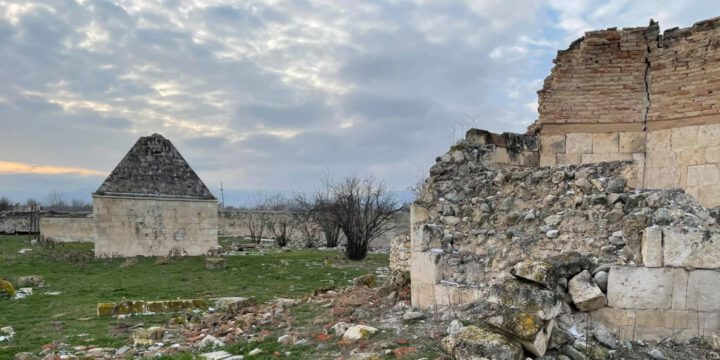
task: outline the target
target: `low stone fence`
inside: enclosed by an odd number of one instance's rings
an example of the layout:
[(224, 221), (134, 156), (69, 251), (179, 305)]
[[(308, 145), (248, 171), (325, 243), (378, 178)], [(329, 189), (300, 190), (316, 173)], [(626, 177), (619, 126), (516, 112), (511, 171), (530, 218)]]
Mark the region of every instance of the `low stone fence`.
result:
[(82, 216), (66, 217), (42, 217), (40, 220), (40, 233), (43, 238), (59, 242), (96, 242), (97, 236), (93, 217), (90, 214)]

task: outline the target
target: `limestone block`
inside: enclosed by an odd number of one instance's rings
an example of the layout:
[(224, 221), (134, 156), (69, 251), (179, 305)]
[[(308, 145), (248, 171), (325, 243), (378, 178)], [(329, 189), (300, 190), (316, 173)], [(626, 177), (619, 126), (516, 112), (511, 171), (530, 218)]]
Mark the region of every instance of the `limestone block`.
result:
[(582, 159), (581, 154), (577, 153), (569, 153), (565, 154), (556, 154), (556, 165), (578, 165), (582, 163)]
[(671, 132), (670, 128), (665, 130), (653, 131), (647, 132), (647, 149), (648, 153), (656, 151), (663, 151), (671, 149)]
[(704, 229), (665, 227), (662, 232), (662, 242), (663, 262), (665, 266), (680, 267), (690, 267), (700, 269), (709, 269), (720, 268), (720, 233)]
[(511, 162), (510, 157), (506, 149), (504, 148), (496, 147), (494, 152), (493, 153), (493, 159), (492, 161), (497, 164), (510, 164)]
[(704, 125), (698, 127), (698, 138), (697, 147), (720, 147), (720, 124), (714, 124), (712, 125)]
[(530, 281), (543, 285), (549, 289), (554, 289), (558, 281), (557, 271), (554, 265), (545, 262), (533, 260), (525, 260), (514, 265), (510, 272), (514, 276), (519, 279), (522, 279)]
[(492, 285), (488, 292), (486, 301), (508, 309), (533, 309), (534, 313), (542, 320), (549, 320), (555, 318), (559, 313), (561, 309), (561, 299), (552, 291), (544, 289), (538, 285), (513, 279), (509, 279), (501, 283)]
[(678, 170), (676, 166), (660, 167), (650, 167), (649, 164), (645, 171), (645, 187), (652, 189), (663, 189), (675, 187), (679, 181), (677, 173)]
[(705, 163), (705, 149), (699, 148), (688, 148), (676, 151), (676, 160), (678, 165), (697, 165)]
[(411, 282), (411, 302), (412, 306), (422, 309), (428, 308), (434, 305), (435, 298), (434, 297), (434, 284), (422, 284)]
[[(609, 306), (621, 309), (671, 309), (673, 305), (673, 291), (675, 283), (674, 276), (687, 276), (685, 269), (669, 268), (621, 267), (612, 267), (609, 275), (607, 297)], [(678, 289), (677, 294), (682, 293), (682, 289)]]
[(588, 154), (593, 152), (592, 141), (592, 134), (588, 133), (567, 133), (566, 136), (566, 140), (565, 153), (573, 153)]
[(441, 254), (437, 254), (432, 252), (412, 252), (411, 259), (411, 275), (412, 283), (423, 284), (437, 284), (442, 278), (438, 265), (441, 259)]
[(432, 248), (442, 248), (442, 240), (444, 232), (442, 226), (431, 224), (423, 224), (418, 226), (413, 226), (415, 229), (412, 234), (411, 241), (411, 251), (420, 252), (426, 251)]
[(598, 133), (596, 134), (592, 134), (592, 153), (596, 154), (617, 153), (619, 150), (619, 133)]
[(541, 153), (546, 154), (552, 154), (565, 153), (565, 135), (540, 135), (540, 149)]
[(720, 283), (720, 273), (709, 270), (697, 270), (689, 272), (687, 287), (686, 306), (688, 310), (705, 311), (718, 311), (720, 308), (720, 286), (716, 286)]
[[(616, 332), (621, 339), (624, 339), (621, 333), (627, 326), (634, 326), (636, 310), (619, 309), (608, 307), (604, 307), (590, 312), (589, 313), (593, 321), (599, 322), (605, 325), (610, 329)], [(624, 338), (632, 340), (632, 331), (630, 331), (629, 338)]]
[(552, 154), (542, 153), (540, 155), (540, 162), (539, 166), (541, 167), (554, 166), (557, 164), (556, 154)]
[(633, 160), (632, 153), (600, 153), (586, 154), (582, 154), (582, 164), (595, 163), (616, 161), (629, 161)]
[(607, 301), (604, 294), (595, 283), (590, 273), (586, 270), (585, 270), (572, 278), (568, 284), (568, 290), (575, 305), (580, 311), (588, 311), (597, 309), (607, 305)]
[(690, 126), (686, 127), (679, 127), (671, 129), (671, 146), (673, 150), (677, 150), (687, 148), (693, 148), (698, 146), (698, 126)]
[(472, 325), (463, 328), (458, 332), (443, 339), (441, 343), (443, 350), (449, 354), (455, 359), (476, 359), (521, 360), (525, 358), (522, 347), (514, 341), (503, 335), (495, 332), (487, 328), (482, 328)]
[[(720, 163), (720, 147), (709, 147), (704, 149), (704, 157), (705, 163)], [(720, 137), (719, 135), (719, 140), (717, 141), (720, 141)]]
[(620, 132), (619, 135), (619, 152), (624, 153), (640, 153), (645, 151), (645, 132)]
[(410, 224), (413, 225), (421, 223), (426, 223), (429, 218), (428, 210), (424, 207), (415, 203), (413, 203), (410, 208)]
[(715, 164), (706, 164), (702, 165), (696, 165), (688, 167), (687, 181), (687, 186), (697, 186), (714, 185), (718, 183), (718, 166)]
[(641, 247), (641, 251), (644, 267), (663, 267), (663, 230), (659, 227), (649, 227), (644, 230)]
[(463, 303), (462, 289), (456, 286), (453, 286), (441, 284), (436, 284), (434, 288), (434, 301), (435, 305), (458, 305)]
[(704, 186), (697, 187), (697, 193), (695, 196), (703, 206), (708, 207), (708, 208), (713, 207), (720, 206), (720, 186), (716, 185), (710, 185)]
[(646, 161), (647, 167), (653, 168), (664, 167), (675, 167), (677, 163), (676, 158), (676, 152), (669, 150), (662, 151), (651, 151), (646, 154)]

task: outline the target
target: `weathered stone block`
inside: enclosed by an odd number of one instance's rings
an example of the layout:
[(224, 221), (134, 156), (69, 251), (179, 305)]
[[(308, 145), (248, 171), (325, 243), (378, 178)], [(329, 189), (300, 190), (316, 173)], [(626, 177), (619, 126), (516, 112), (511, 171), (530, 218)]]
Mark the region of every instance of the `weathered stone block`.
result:
[(619, 151), (619, 133), (599, 133), (597, 134), (592, 134), (592, 153), (596, 154), (615, 153)]
[(617, 161), (628, 161), (633, 160), (631, 153), (600, 153), (586, 154), (582, 154), (582, 160), (581, 160), (583, 164), (594, 163), (606, 162)]
[(544, 167), (551, 166), (555, 166), (557, 163), (556, 154), (541, 153), (540, 156), (540, 162), (539, 166)]
[(443, 339), (441, 343), (442, 348), (455, 359), (479, 359), (483, 358), (501, 360), (520, 360), (524, 359), (524, 354), (521, 346), (503, 335), (486, 328), (471, 325), (461, 329), (456, 333)]
[(677, 163), (676, 158), (676, 152), (669, 150), (665, 151), (651, 151), (646, 154), (646, 161), (647, 167), (653, 168), (666, 167), (675, 167)]
[(411, 284), (411, 302), (412, 306), (422, 309), (425, 309), (435, 305), (434, 291), (435, 285), (433, 284), (421, 284), (413, 282)]
[(663, 262), (665, 266), (680, 267), (690, 267), (700, 269), (709, 269), (720, 268), (720, 233), (705, 229), (665, 227), (662, 231)]
[(532, 309), (540, 319), (549, 320), (558, 315), (561, 309), (561, 299), (552, 291), (544, 289), (538, 285), (520, 281), (513, 279), (509, 279), (502, 283), (493, 285), (489, 290), (486, 299), (487, 302), (499, 305), (505, 308), (514, 309)]
[(718, 183), (719, 177), (718, 166), (715, 164), (706, 164), (704, 165), (696, 165), (688, 167), (687, 180), (687, 186), (697, 186), (714, 185)]
[(565, 153), (565, 135), (540, 135), (540, 149), (541, 153), (546, 154), (554, 154)]
[(553, 290), (557, 284), (558, 278), (557, 271), (554, 265), (542, 261), (530, 260), (526, 260), (518, 263), (510, 270), (511, 274), (517, 278), (534, 282), (543, 285), (547, 288)]
[(663, 232), (661, 227), (650, 227), (644, 230), (641, 247), (641, 253), (644, 266), (649, 267), (663, 267), (663, 253), (662, 248)]
[[(705, 158), (704, 156), (705, 163), (720, 163), (720, 147), (709, 147), (704, 149), (705, 153)], [(719, 142), (720, 140), (720, 136), (718, 136), (719, 138)]]
[(696, 270), (690, 272), (688, 277), (686, 303), (685, 304), (688, 310), (705, 311), (718, 311), (720, 308), (720, 286), (715, 286), (720, 283), (720, 273), (709, 270)]
[(704, 125), (698, 127), (698, 138), (697, 147), (720, 147), (720, 124), (714, 124), (712, 125)]
[(619, 135), (619, 152), (624, 153), (639, 153), (645, 151), (645, 132), (620, 132)]
[(609, 276), (607, 293), (608, 305), (614, 308), (625, 309), (672, 309), (673, 300), (674, 275), (683, 276), (685, 269), (665, 268), (621, 267), (612, 267)]
[(668, 130), (663, 130), (653, 131), (647, 132), (647, 150), (650, 154), (650, 152), (667, 150), (671, 150), (671, 130), (667, 129)]
[(601, 308), (607, 305), (607, 301), (604, 294), (595, 283), (590, 273), (586, 269), (579, 274), (573, 277), (568, 284), (568, 290), (575, 305), (580, 311), (589, 311)]
[(673, 150), (677, 150), (687, 148), (694, 148), (698, 146), (698, 126), (690, 126), (686, 127), (679, 127), (671, 129), (671, 145)]
[(699, 148), (687, 148), (676, 151), (676, 160), (678, 165), (696, 165), (705, 163), (705, 149)]
[(431, 224), (423, 224), (421, 225), (416, 225), (415, 230), (412, 235), (414, 236), (411, 240), (411, 249), (415, 252), (423, 252), (433, 248), (442, 248), (442, 240), (444, 233), (442, 226)]
[(588, 133), (567, 133), (566, 136), (566, 142), (565, 153), (576, 153), (585, 154), (592, 153), (593, 149), (592, 134)]
[(556, 154), (556, 165), (578, 165), (582, 163), (582, 154), (578, 153), (567, 153), (565, 154)]
[(720, 206), (720, 186), (716, 185), (709, 185), (696, 187), (698, 192), (694, 195), (704, 206), (709, 207), (713, 207)]
[(423, 284), (436, 284), (442, 279), (438, 266), (442, 255), (431, 252), (412, 252), (411, 261), (411, 265), (412, 283)]

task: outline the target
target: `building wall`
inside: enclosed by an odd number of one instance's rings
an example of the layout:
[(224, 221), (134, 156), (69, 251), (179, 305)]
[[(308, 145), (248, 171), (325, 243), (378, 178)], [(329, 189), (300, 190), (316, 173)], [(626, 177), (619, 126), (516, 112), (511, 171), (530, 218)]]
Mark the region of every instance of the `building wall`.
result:
[(97, 233), (97, 239), (95, 243), (95, 256), (167, 256), (172, 250), (179, 250), (191, 255), (201, 255), (218, 245), (218, 214), (216, 201), (193, 200), (189, 201), (152, 198), (130, 198), (102, 196), (95, 196), (93, 200), (94, 216)]
[(92, 217), (42, 217), (40, 220), (40, 233), (43, 238), (59, 242), (95, 242), (97, 239), (94, 220)]
[(540, 135), (540, 162), (542, 166), (583, 164), (622, 160), (634, 160), (638, 167), (638, 187), (652, 189), (683, 188), (707, 207), (720, 206), (720, 78), (720, 23), (720, 18), (700, 22), (689, 28), (666, 30), (661, 37), (656, 23), (646, 27), (619, 30), (613, 29), (589, 32), (566, 50), (558, 53), (556, 64), (539, 93), (539, 119), (536, 125)]

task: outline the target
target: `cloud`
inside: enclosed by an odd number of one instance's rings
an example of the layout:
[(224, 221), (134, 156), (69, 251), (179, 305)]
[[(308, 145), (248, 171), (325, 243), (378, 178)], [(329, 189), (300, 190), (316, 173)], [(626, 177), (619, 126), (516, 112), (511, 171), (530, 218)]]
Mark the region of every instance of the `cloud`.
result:
[[(387, 181), (393, 189), (406, 189), (470, 124), (494, 131), (521, 131), (536, 118), (536, 92), (549, 72), (555, 52), (589, 29), (645, 25), (652, 16), (664, 26), (687, 26), (715, 11), (714, 1), (702, 0), (687, 4), (665, 0), (655, 3), (621, 1), (498, 0), (455, 2), (405, 1), (377, 1), (348, 4), (321, 0), (234, 1), (50, 0), (21, 2), (0, 0), (0, 49), (4, 59), (0, 71), (0, 162), (23, 164), (42, 164), (48, 169), (90, 169), (107, 175), (138, 137), (158, 132), (175, 142), (184, 156), (214, 191), (221, 181), (231, 193), (263, 189), (308, 190), (316, 185), (319, 173), (344, 174), (372, 174)], [(95, 191), (87, 176), (23, 173), (23, 182), (46, 185), (55, 177), (59, 186)], [(18, 191), (18, 177), (0, 179), (6, 191)]]
[(75, 174), (85, 176), (102, 176), (104, 173), (100, 171), (80, 168), (39, 165), (34, 165), (14, 162), (0, 161), (0, 174), (38, 174), (47, 175), (70, 174)]

